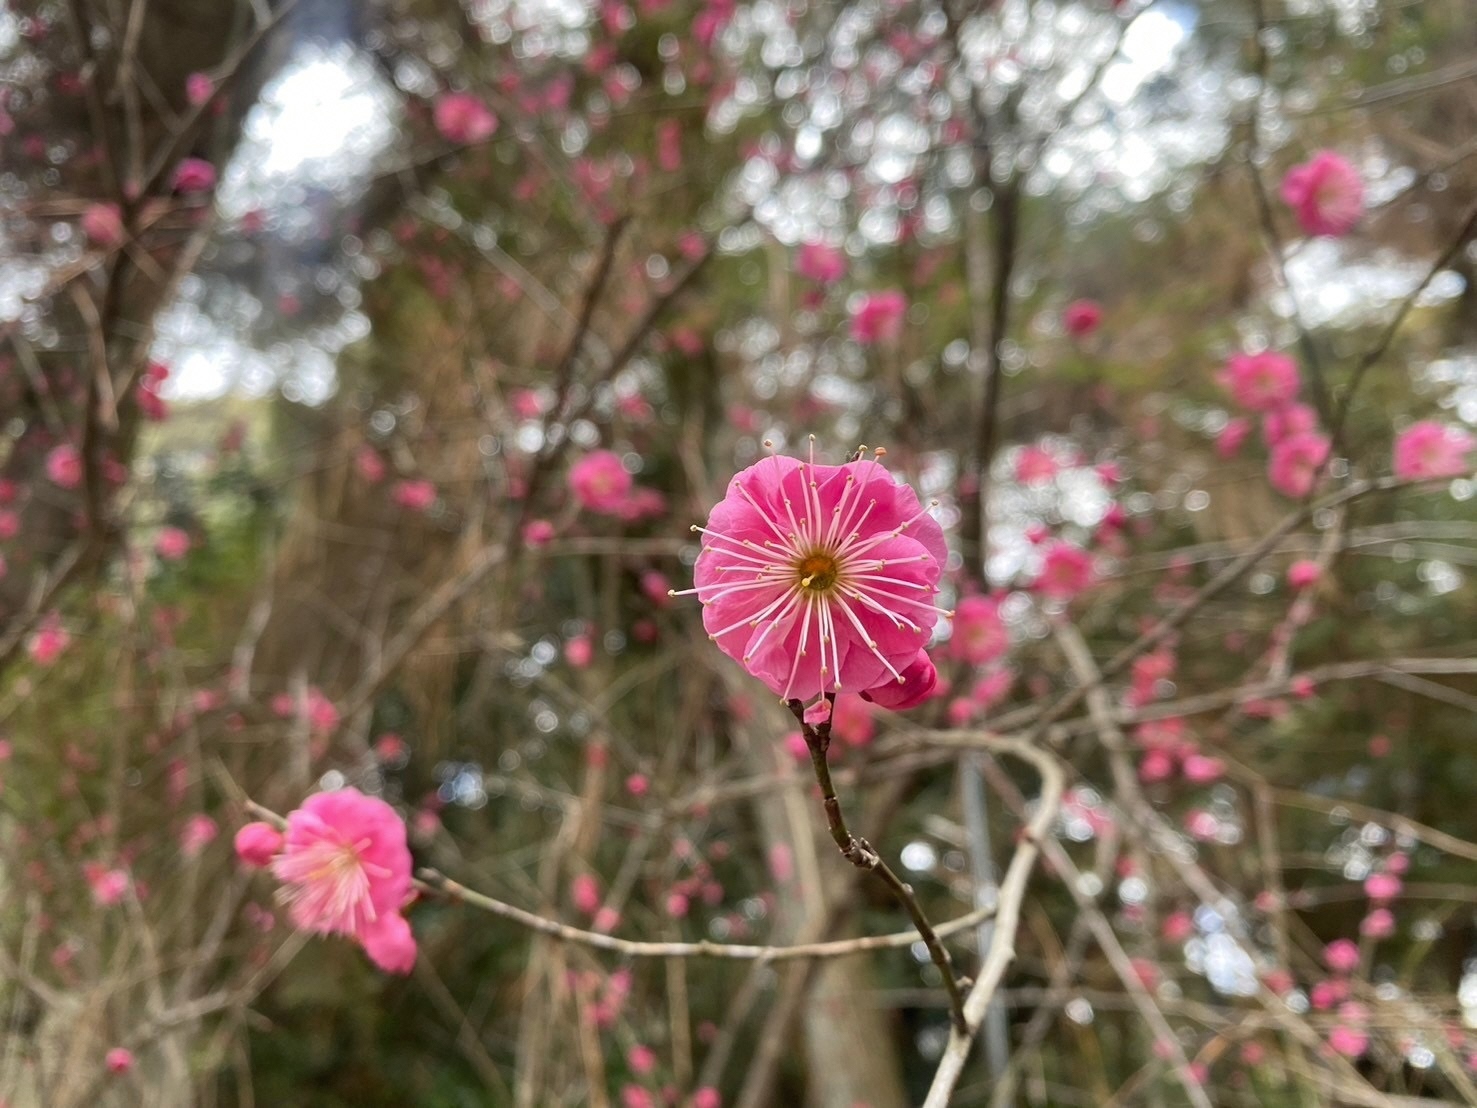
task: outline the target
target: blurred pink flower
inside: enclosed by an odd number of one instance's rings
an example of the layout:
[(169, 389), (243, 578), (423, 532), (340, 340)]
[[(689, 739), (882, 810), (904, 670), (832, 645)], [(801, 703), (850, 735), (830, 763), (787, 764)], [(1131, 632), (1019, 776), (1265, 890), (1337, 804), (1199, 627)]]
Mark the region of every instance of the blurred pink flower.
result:
[(1345, 159), (1333, 151), (1321, 150), (1309, 160), (1288, 170), (1281, 184), (1281, 197), (1293, 210), (1303, 231), (1309, 235), (1338, 237), (1346, 234), (1358, 223), (1364, 212), (1364, 186), (1358, 171)]
[(373, 447), (366, 445), (361, 445), (355, 453), (354, 461), (355, 469), (361, 479), (371, 484), (377, 483), (384, 478), (386, 471), (386, 464), (380, 455)]
[(59, 613), (53, 611), (46, 616), (30, 639), (27, 647), (29, 655), (36, 664), (45, 667), (52, 665), (66, 649), (70, 642), (70, 637), (67, 631), (61, 626)]
[(1009, 634), (999, 614), (999, 601), (991, 597), (969, 596), (959, 601), (956, 607), (952, 635), (946, 646), (947, 656), (975, 667), (996, 660), (1008, 651), (1010, 644)]
[(1101, 305), (1094, 300), (1081, 299), (1068, 304), (1062, 314), (1062, 323), (1067, 334), (1075, 338), (1085, 337), (1096, 331), (1102, 323), (1103, 313)]
[(417, 945), (408, 922), (400, 913), (383, 913), (360, 930), (357, 937), (366, 954), (375, 965), (384, 972), (403, 975), (413, 970), (417, 954)]
[(796, 270), (803, 278), (823, 284), (831, 284), (841, 280), (845, 276), (847, 265), (845, 256), (840, 250), (819, 242), (805, 242), (798, 248), (796, 259)]
[(1364, 881), (1364, 891), (1371, 901), (1378, 903), (1388, 902), (1398, 896), (1402, 890), (1403, 884), (1401, 878), (1391, 873), (1374, 873)]
[(1200, 754), (1191, 754), (1184, 759), (1181, 768), (1185, 779), (1195, 784), (1207, 784), (1219, 779), (1225, 772), (1225, 764), (1222, 759)]
[(196, 157), (187, 157), (177, 165), (173, 178), (173, 187), (176, 191), (187, 194), (205, 192), (212, 188), (216, 181), (216, 169), (210, 162)]
[(1468, 472), (1471, 466), (1467, 456), (1477, 443), (1470, 434), (1460, 429), (1430, 421), (1420, 421), (1403, 430), (1395, 440), (1393, 456), (1393, 471), (1396, 477), (1407, 479), (1443, 478), (1460, 476)]
[(109, 1072), (116, 1075), (123, 1075), (131, 1071), (135, 1063), (135, 1058), (132, 1052), (126, 1048), (120, 1047), (115, 1047), (107, 1051), (105, 1058), (105, 1065)]
[(937, 669), (925, 650), (920, 648), (911, 662), (904, 668), (899, 678), (886, 680), (873, 688), (862, 692), (861, 697), (865, 700), (895, 711), (905, 710), (918, 706), (935, 695), (938, 683)]
[(388, 803), (352, 788), (314, 794), (287, 817), (287, 830), (282, 850), (271, 864), (272, 873), (284, 884), (283, 896), (296, 927), (321, 934), (335, 933), (357, 938), (382, 917), (398, 914), (411, 888), (411, 860), (403, 821)]
[(600, 906), (601, 895), (598, 880), (590, 874), (577, 874), (572, 881), (570, 888), (571, 902), (576, 910), (588, 916), (593, 916)]
[(1304, 432), (1316, 431), (1318, 424), (1317, 414), (1310, 406), (1294, 402), (1266, 412), (1263, 417), (1262, 425), (1263, 437), (1268, 446), (1274, 446), (1292, 435)]
[(1217, 378), (1237, 404), (1248, 410), (1262, 412), (1272, 411), (1291, 403), (1299, 393), (1301, 385), (1299, 370), (1291, 357), (1278, 353), (1269, 351), (1255, 354), (1240, 353), (1232, 355)]
[(433, 111), (435, 125), (438, 131), (447, 141), (461, 145), (482, 142), (495, 133), (498, 127), (498, 120), (482, 101), (473, 94), (461, 92), (443, 93), (436, 101)]
[(1374, 939), (1384, 939), (1395, 933), (1396, 925), (1394, 915), (1388, 908), (1374, 908), (1360, 923), (1360, 932), (1363, 936)]
[(655, 1068), (657, 1060), (656, 1054), (650, 1047), (640, 1044), (631, 1047), (627, 1054), (627, 1062), (633, 1072), (643, 1076), (650, 1074)]
[(1335, 973), (1346, 974), (1351, 972), (1358, 966), (1360, 958), (1358, 946), (1349, 939), (1339, 939), (1328, 944), (1323, 950), (1323, 959), (1326, 966)]
[(191, 106), (200, 106), (210, 100), (215, 90), (214, 81), (206, 74), (202, 72), (193, 72), (186, 77), (185, 83), (186, 99)]
[(704, 542), (694, 568), (695, 593), (703, 604), (703, 624), (719, 647), (782, 698), (809, 701), (823, 693), (872, 691), (888, 680), (906, 684), (903, 670), (916, 664), (919, 650), (928, 642), (940, 610), (932, 603), (947, 555), (942, 529), (908, 486), (897, 484), (882, 466), (869, 459), (828, 466), (775, 455), (738, 473), (700, 531)]
[(1065, 541), (1055, 541), (1046, 547), (1041, 570), (1032, 586), (1036, 591), (1051, 599), (1070, 600), (1088, 588), (1093, 582), (1093, 568), (1091, 556), (1083, 549)]
[(893, 342), (900, 336), (906, 307), (904, 295), (899, 290), (884, 290), (863, 295), (858, 299), (851, 313), (851, 335), (856, 341), (865, 345)]
[(46, 461), (47, 476), (52, 483), (64, 489), (74, 489), (81, 484), (84, 473), (82, 458), (77, 448), (70, 444), (63, 444), (55, 447), (48, 453)]
[(564, 658), (568, 664), (577, 669), (582, 669), (588, 667), (593, 659), (594, 646), (592, 638), (587, 632), (570, 636), (564, 643)]
[(556, 531), (552, 522), (542, 519), (535, 519), (524, 525), (522, 532), (523, 543), (532, 550), (545, 546), (554, 538)]
[(1041, 484), (1051, 480), (1056, 476), (1060, 468), (1054, 456), (1047, 450), (1039, 446), (1031, 445), (1022, 448), (1016, 456), (1014, 468), (1015, 480), (1019, 483), (1027, 485)]
[(109, 203), (92, 203), (86, 208), (81, 218), (81, 227), (88, 240), (95, 245), (105, 248), (117, 247), (124, 241), (125, 233), (121, 210), (117, 204)]
[(180, 833), (180, 850), (188, 858), (197, 857), (218, 836), (219, 828), (215, 821), (207, 815), (195, 814), (187, 819)]
[(1314, 584), (1322, 577), (1322, 568), (1318, 562), (1310, 560), (1299, 560), (1292, 563), (1288, 568), (1286, 577), (1288, 585), (1294, 589), (1304, 589)]
[(1328, 1041), (1329, 1047), (1337, 1053), (1349, 1058), (1357, 1058), (1364, 1054), (1368, 1046), (1369, 1038), (1366, 1031), (1340, 1024), (1336, 1026), (1329, 1032)]
[(284, 836), (277, 828), (266, 822), (257, 821), (246, 824), (238, 830), (234, 838), (234, 849), (239, 861), (250, 868), (266, 868), (284, 844)]
[(603, 514), (616, 514), (624, 504), (632, 486), (632, 477), (626, 470), (619, 455), (610, 450), (596, 450), (585, 455), (571, 466), (568, 479), (571, 491), (581, 507)]
[(155, 550), (159, 557), (166, 561), (179, 561), (190, 551), (191, 539), (187, 532), (177, 527), (164, 527), (156, 537)]
[(437, 490), (433, 482), (423, 479), (408, 479), (396, 482), (391, 491), (391, 498), (397, 505), (411, 511), (424, 512), (436, 502)]
[(1216, 439), (1217, 454), (1223, 459), (1230, 459), (1236, 455), (1250, 433), (1252, 426), (1250, 421), (1244, 418), (1238, 417), (1229, 420)]
[(1290, 436), (1280, 442), (1273, 448), (1269, 462), (1268, 476), (1273, 487), (1284, 495), (1294, 499), (1306, 496), (1312, 489), (1317, 472), (1330, 455), (1330, 441), (1319, 432), (1305, 432)]

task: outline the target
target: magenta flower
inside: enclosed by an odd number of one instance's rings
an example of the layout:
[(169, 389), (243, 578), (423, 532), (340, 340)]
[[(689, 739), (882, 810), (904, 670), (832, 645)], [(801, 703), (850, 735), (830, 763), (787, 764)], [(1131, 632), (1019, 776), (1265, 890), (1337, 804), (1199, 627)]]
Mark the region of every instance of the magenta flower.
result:
[(284, 845), (284, 835), (269, 823), (258, 821), (249, 823), (240, 828), (234, 838), (234, 849), (239, 861), (250, 868), (266, 868)]
[(1318, 422), (1317, 413), (1309, 406), (1294, 402), (1264, 413), (1262, 423), (1263, 437), (1269, 448), (1293, 435), (1317, 430)]
[(912, 708), (931, 698), (937, 690), (938, 680), (937, 670), (925, 650), (920, 648), (912, 661), (905, 667), (897, 680), (885, 682), (860, 694), (863, 699), (888, 709), (900, 711)]
[(1273, 448), (1269, 462), (1269, 480), (1276, 490), (1291, 498), (1302, 498), (1310, 492), (1319, 469), (1328, 458), (1331, 446), (1327, 437), (1317, 432), (1304, 432), (1289, 436)]
[(438, 131), (447, 141), (461, 145), (482, 142), (497, 131), (498, 120), (480, 99), (469, 93), (457, 92), (444, 94), (438, 98), (433, 110), (435, 125)]
[(622, 510), (632, 486), (632, 477), (625, 469), (619, 456), (610, 450), (597, 450), (586, 455), (574, 463), (569, 472), (569, 486), (577, 502), (584, 508), (603, 514), (617, 514)]
[(1345, 159), (1332, 151), (1324, 150), (1317, 153), (1307, 162), (1291, 168), (1284, 177), (1281, 186), (1282, 199), (1292, 208), (1304, 233), (1317, 236), (1343, 236), (1356, 225), (1364, 212), (1364, 186), (1357, 170)]
[(64, 489), (75, 489), (81, 484), (84, 474), (84, 469), (81, 455), (77, 448), (70, 444), (63, 444), (53, 448), (48, 454), (45, 462), (47, 475), (51, 482)]
[(1328, 944), (1323, 951), (1323, 960), (1330, 970), (1338, 974), (1349, 974), (1358, 966), (1360, 958), (1358, 946), (1348, 939), (1338, 939)]
[(1404, 479), (1440, 478), (1461, 476), (1471, 468), (1467, 456), (1477, 443), (1472, 436), (1461, 429), (1440, 424), (1434, 421), (1421, 421), (1412, 425), (1398, 435), (1394, 444), (1393, 469), (1395, 476)]
[(196, 814), (187, 819), (180, 833), (180, 851), (188, 858), (197, 857), (218, 835), (218, 826), (212, 818), (203, 814)]
[(1062, 323), (1067, 334), (1074, 338), (1086, 337), (1096, 331), (1101, 324), (1103, 313), (1101, 305), (1091, 299), (1079, 299), (1067, 305), (1062, 314)]
[(284, 884), (283, 895), (296, 927), (321, 934), (335, 933), (358, 938), (383, 917), (398, 914), (411, 888), (411, 860), (403, 821), (387, 803), (351, 788), (311, 795), (288, 819), (284, 846), (271, 865), (273, 874)]
[(1310, 560), (1297, 560), (1290, 565), (1287, 572), (1287, 584), (1294, 589), (1303, 589), (1316, 583), (1322, 577), (1322, 569), (1318, 562)]
[(1273, 411), (1292, 402), (1298, 394), (1301, 385), (1298, 367), (1291, 357), (1274, 352), (1265, 352), (1257, 354), (1239, 353), (1231, 356), (1218, 378), (1220, 382), (1231, 394), (1237, 404), (1248, 410), (1266, 412)]
[(961, 600), (956, 607), (952, 634), (947, 647), (949, 656), (975, 666), (984, 664), (1003, 656), (1009, 649), (1009, 635), (999, 614), (999, 602), (993, 598), (981, 596), (970, 596)]
[(1339, 1024), (1331, 1030), (1328, 1037), (1329, 1047), (1337, 1053), (1349, 1058), (1357, 1058), (1364, 1054), (1368, 1047), (1369, 1037), (1367, 1033), (1360, 1029)]
[(214, 81), (206, 74), (202, 72), (193, 72), (186, 77), (185, 86), (187, 102), (192, 106), (199, 106), (209, 101), (214, 94), (215, 88)]
[(193, 193), (206, 192), (214, 186), (216, 181), (216, 169), (210, 162), (196, 157), (189, 157), (182, 160), (176, 168), (173, 179), (173, 188), (180, 193)]
[(189, 533), (177, 527), (166, 527), (161, 529), (156, 539), (155, 548), (156, 552), (161, 559), (167, 561), (177, 561), (183, 558), (190, 550), (192, 543)]
[(109, 203), (92, 203), (84, 210), (80, 223), (82, 230), (90, 242), (100, 247), (107, 248), (118, 246), (124, 241), (125, 233), (121, 210), (117, 204)]
[(887, 682), (909, 683), (904, 675), (928, 640), (940, 612), (933, 601), (947, 554), (942, 530), (910, 488), (897, 484), (883, 467), (871, 459), (825, 466), (774, 455), (738, 473), (700, 531), (705, 539), (694, 568), (695, 593), (704, 605), (703, 623), (718, 646), (781, 697), (808, 701), (826, 692), (873, 692)]
[(1039, 446), (1031, 445), (1022, 448), (1016, 456), (1015, 465), (1015, 478), (1018, 483), (1028, 485), (1042, 484), (1054, 479), (1061, 467), (1051, 452)]
[(406, 479), (397, 482), (391, 489), (391, 498), (397, 505), (410, 511), (423, 512), (430, 508), (435, 502), (438, 494), (434, 483), (424, 479)]
[(857, 342), (867, 345), (893, 342), (900, 336), (907, 302), (899, 290), (885, 290), (861, 296), (851, 313), (851, 335)]
[(357, 936), (366, 954), (375, 965), (386, 973), (407, 974), (413, 969), (417, 953), (417, 945), (408, 922), (398, 913), (382, 915), (362, 929)]
[(1251, 430), (1250, 420), (1240, 417), (1230, 419), (1217, 437), (1215, 445), (1218, 455), (1225, 460), (1229, 460), (1237, 454)]
[(1091, 556), (1083, 549), (1065, 541), (1055, 541), (1046, 548), (1041, 569), (1033, 587), (1044, 596), (1052, 599), (1069, 600), (1088, 588), (1093, 582), (1093, 569)]
[(131, 1071), (135, 1063), (135, 1058), (132, 1052), (126, 1048), (120, 1047), (114, 1047), (105, 1054), (105, 1065), (109, 1072), (116, 1075), (122, 1075)]
[(52, 611), (42, 621), (28, 642), (27, 649), (30, 656), (37, 664), (46, 667), (54, 664), (70, 643), (70, 635), (61, 624), (59, 613)]
[(819, 242), (808, 242), (801, 245), (797, 253), (796, 262), (796, 271), (804, 278), (822, 284), (831, 284), (841, 280), (846, 272), (846, 260), (844, 254), (839, 250)]

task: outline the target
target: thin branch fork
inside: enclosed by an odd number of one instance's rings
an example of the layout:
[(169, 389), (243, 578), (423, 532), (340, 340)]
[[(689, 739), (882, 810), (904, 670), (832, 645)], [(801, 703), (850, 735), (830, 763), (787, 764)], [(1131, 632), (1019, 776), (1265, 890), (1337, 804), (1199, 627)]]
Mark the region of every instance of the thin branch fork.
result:
[[(949, 1000), (951, 1018), (956, 1035), (972, 1035), (965, 1013), (961, 982), (956, 976), (950, 955), (924, 913), (911, 887), (899, 878), (865, 839), (854, 836), (846, 825), (830, 774), (827, 753), (831, 738), (831, 715), (815, 726), (806, 720), (804, 705), (799, 699), (791, 699), (785, 703), (801, 726), (821, 792), (829, 831), (842, 855), (857, 868), (875, 873), (908, 914), (929, 952), (931, 959), (940, 972)], [(828, 707), (834, 707), (835, 694), (826, 693)]]

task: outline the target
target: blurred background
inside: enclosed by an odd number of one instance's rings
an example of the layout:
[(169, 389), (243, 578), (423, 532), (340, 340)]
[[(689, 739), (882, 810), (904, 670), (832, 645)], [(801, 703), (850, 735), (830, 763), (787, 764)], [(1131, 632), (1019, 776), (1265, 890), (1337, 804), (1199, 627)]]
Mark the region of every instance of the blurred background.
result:
[[(240, 868), (230, 848), (247, 797), (285, 813), (312, 791), (353, 785), (386, 798), (406, 817), (417, 862), (553, 921), (633, 939), (784, 944), (905, 931), (906, 916), (834, 853), (786, 709), (707, 641), (690, 587), (694, 534), (733, 474), (773, 450), (841, 463), (863, 442), (936, 507), (951, 544), (944, 603), (989, 602), (939, 637), (940, 695), (905, 715), (842, 697), (832, 758), (852, 822), (911, 883), (935, 923), (990, 903), (1041, 785), (1029, 766), (930, 743), (940, 727), (1027, 734), (1062, 759), (1070, 785), (1014, 938), (1015, 957), (952, 1103), (1078, 1105), (1477, 1103), (1477, 749), (1471, 477), (1343, 496), (1391, 472), (1392, 442), (1416, 421), (1477, 425), (1477, 23), (1469, 0), (600, 0), (9, 0), (0, 18), (0, 1100), (14, 1108), (78, 1105), (871, 1105), (921, 1104), (949, 1033), (939, 975), (922, 946), (787, 963), (639, 957), (554, 940), (464, 904), (427, 896), (408, 909), (420, 956), (405, 978), (378, 973), (350, 943), (293, 933), (266, 877)], [(1276, 435), (1222, 383), (1228, 357), (1273, 349), (1298, 361), (1305, 421), (1329, 442), (1293, 494), (1276, 475)], [(1311, 234), (1281, 191), (1288, 169), (1335, 150), (1363, 181), (1363, 216), (1347, 235)], [(949, 938), (960, 971), (974, 973), (989, 924)], [(611, 487), (601, 497), (577, 477), (592, 463)]]

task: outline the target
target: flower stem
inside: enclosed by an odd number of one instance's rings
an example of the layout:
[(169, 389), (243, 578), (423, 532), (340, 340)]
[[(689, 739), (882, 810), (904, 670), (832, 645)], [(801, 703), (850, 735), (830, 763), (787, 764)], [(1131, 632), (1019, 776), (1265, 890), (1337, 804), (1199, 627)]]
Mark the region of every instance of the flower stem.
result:
[[(853, 835), (847, 827), (832, 780), (827, 758), (831, 737), (831, 716), (814, 726), (804, 719), (804, 705), (798, 699), (787, 701), (787, 706), (800, 724), (821, 793), (828, 829), (841, 854), (856, 867), (875, 873), (905, 910), (926, 946), (933, 962), (940, 972), (949, 1000), (951, 1019), (959, 1034), (969, 1034), (960, 982), (956, 977), (950, 955), (925, 915), (913, 891), (882, 859), (879, 853), (864, 839)], [(826, 698), (834, 709), (835, 694), (827, 692)]]

